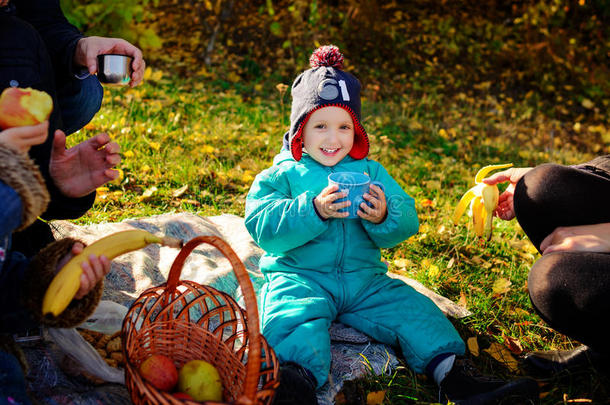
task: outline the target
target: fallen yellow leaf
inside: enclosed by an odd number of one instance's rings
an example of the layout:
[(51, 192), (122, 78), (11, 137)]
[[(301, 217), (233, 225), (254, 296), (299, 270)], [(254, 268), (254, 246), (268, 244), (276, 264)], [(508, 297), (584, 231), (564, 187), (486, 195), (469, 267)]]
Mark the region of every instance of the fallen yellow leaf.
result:
[(506, 347), (496, 342), (493, 342), (488, 349), (484, 349), (483, 351), (488, 353), (492, 357), (499, 362), (505, 365), (510, 371), (514, 372), (518, 372), (518, 363), (517, 361)]
[(466, 294), (463, 292), (465, 291), (460, 291), (460, 298), (458, 302), (458, 305), (463, 306), (461, 307), (467, 308), (467, 301)]
[(176, 198), (182, 196), (188, 189), (188, 184), (185, 184), (185, 185), (177, 189), (172, 192), (172, 196)]
[(479, 355), (479, 349), (478, 342), (476, 337), (469, 337), (467, 341), (467, 346), (471, 354), (476, 357)]
[(492, 288), (492, 291), (494, 295), (499, 295), (507, 293), (510, 289), (511, 281), (505, 278), (499, 278), (494, 281)]
[(367, 405), (382, 405), (385, 398), (385, 396), (386, 390), (381, 390), (383, 391), (369, 392), (367, 395)]
[(405, 268), (411, 266), (412, 262), (407, 259), (401, 258), (402, 259), (398, 259), (394, 260), (394, 265), (399, 268)]
[(144, 191), (142, 195), (138, 197), (138, 201), (140, 201), (140, 202), (149, 200), (157, 191), (158, 190), (157, 187), (153, 186)]

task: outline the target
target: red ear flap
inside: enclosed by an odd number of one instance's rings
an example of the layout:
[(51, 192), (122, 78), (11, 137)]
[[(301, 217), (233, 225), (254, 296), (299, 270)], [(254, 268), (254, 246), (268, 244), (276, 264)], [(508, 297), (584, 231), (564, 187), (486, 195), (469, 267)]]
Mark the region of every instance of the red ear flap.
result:
[(370, 145), (369, 144), (368, 136), (361, 125), (354, 119), (355, 125), (354, 138), (354, 142), (352, 148), (348, 155), (355, 159), (361, 159), (365, 158), (368, 154)]
[(303, 126), (301, 125), (298, 132), (292, 140), (290, 145), (290, 149), (293, 157), (297, 162), (302, 158), (303, 142), (302, 130)]

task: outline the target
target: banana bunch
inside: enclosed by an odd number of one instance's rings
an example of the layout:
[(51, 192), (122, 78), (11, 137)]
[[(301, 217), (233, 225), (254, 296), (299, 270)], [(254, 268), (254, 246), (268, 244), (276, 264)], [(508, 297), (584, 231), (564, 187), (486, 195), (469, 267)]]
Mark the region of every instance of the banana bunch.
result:
[(43, 299), (42, 310), (43, 315), (50, 314), (57, 316), (65, 310), (72, 300), (80, 287), (80, 279), (82, 272), (81, 264), (88, 259), (91, 254), (98, 256), (104, 255), (111, 260), (118, 256), (144, 247), (152, 243), (158, 243), (165, 246), (179, 248), (183, 245), (180, 240), (169, 237), (160, 237), (143, 230), (129, 230), (112, 234), (101, 239), (84, 248), (81, 253), (71, 258), (60, 270), (55, 276), (48, 287)]
[(475, 176), (475, 186), (469, 189), (461, 198), (453, 214), (453, 221), (456, 225), (464, 212), (468, 203), (470, 203), (475, 233), (478, 236), (484, 236), (487, 241), (491, 238), (493, 213), (498, 205), (499, 195), (499, 191), (496, 185), (487, 185), (481, 181), (491, 172), (495, 170), (511, 167), (512, 163), (508, 164), (494, 165), (486, 166), (480, 169)]

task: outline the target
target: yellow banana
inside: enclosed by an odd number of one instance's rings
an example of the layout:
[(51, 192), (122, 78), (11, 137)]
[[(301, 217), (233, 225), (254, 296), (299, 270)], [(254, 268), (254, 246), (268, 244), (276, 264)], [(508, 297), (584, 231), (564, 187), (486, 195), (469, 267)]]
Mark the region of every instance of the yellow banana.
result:
[(118, 256), (128, 252), (142, 248), (152, 243), (158, 243), (167, 246), (179, 248), (183, 244), (180, 240), (169, 237), (160, 237), (143, 230), (128, 230), (109, 235), (84, 248), (82, 252), (69, 260), (54, 277), (47, 290), (43, 299), (42, 311), (43, 315), (50, 314), (56, 316), (63, 312), (73, 299), (80, 286), (80, 279), (82, 272), (81, 264), (88, 259), (91, 254), (98, 256), (104, 255), (111, 260)]
[(493, 213), (498, 205), (499, 195), (499, 191), (496, 185), (487, 185), (481, 181), (491, 172), (495, 170), (511, 167), (512, 163), (507, 164), (486, 166), (480, 169), (475, 176), (475, 186), (469, 189), (461, 198), (453, 214), (453, 221), (456, 225), (469, 203), (471, 209), (475, 234), (478, 236), (483, 236), (488, 240), (491, 238)]

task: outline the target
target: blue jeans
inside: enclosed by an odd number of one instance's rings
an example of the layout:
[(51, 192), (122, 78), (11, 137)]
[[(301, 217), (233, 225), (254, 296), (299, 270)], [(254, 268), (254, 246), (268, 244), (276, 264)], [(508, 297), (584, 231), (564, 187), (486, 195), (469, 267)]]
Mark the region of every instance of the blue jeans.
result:
[(68, 135), (73, 133), (84, 127), (95, 115), (99, 110), (101, 106), (103, 95), (103, 89), (96, 76), (90, 75), (83, 79), (74, 79), (64, 86), (58, 89), (58, 100), (63, 123), (63, 131)]
[(20, 365), (17, 359), (12, 355), (5, 352), (0, 352), (0, 405), (32, 405), (26, 394), (26, 382)]

